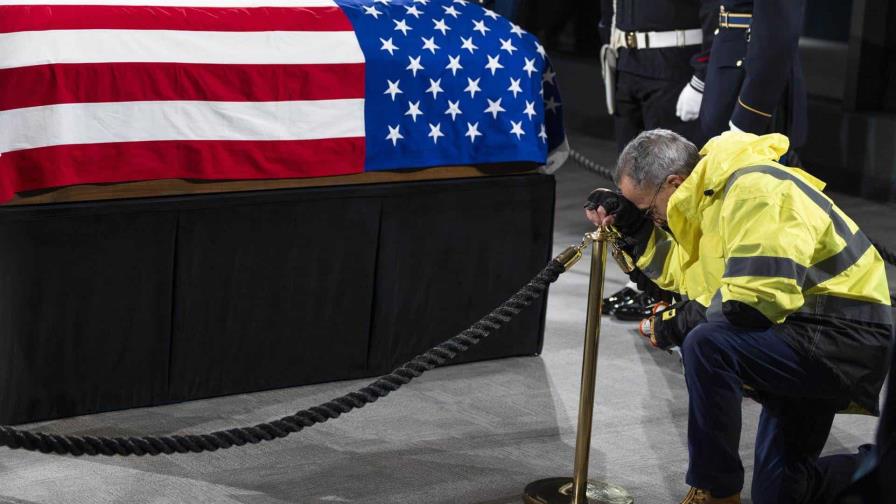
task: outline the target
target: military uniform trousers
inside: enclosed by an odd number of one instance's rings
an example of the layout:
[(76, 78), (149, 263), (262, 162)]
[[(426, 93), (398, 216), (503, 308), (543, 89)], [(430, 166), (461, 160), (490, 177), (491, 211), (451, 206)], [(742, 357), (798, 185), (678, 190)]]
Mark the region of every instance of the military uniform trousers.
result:
[(644, 130), (659, 128), (669, 129), (678, 133), (692, 141), (696, 141), (699, 131), (698, 121), (683, 122), (675, 114), (677, 100), (683, 88), (690, 80), (690, 75), (684, 75), (679, 79), (667, 79), (647, 77), (620, 70), (617, 74), (616, 91), (616, 111), (614, 115), (615, 132), (618, 150), (621, 152), (628, 142)]

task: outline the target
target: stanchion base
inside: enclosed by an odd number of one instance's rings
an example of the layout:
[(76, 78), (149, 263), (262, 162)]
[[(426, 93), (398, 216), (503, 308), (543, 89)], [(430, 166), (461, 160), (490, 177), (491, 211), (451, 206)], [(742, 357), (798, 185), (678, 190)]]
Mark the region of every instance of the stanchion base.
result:
[[(522, 501), (526, 504), (570, 504), (573, 500), (573, 479), (568, 477), (560, 477), (538, 480), (526, 486)], [(614, 484), (598, 481), (588, 480), (586, 494), (588, 504), (634, 504), (634, 499), (625, 489)]]

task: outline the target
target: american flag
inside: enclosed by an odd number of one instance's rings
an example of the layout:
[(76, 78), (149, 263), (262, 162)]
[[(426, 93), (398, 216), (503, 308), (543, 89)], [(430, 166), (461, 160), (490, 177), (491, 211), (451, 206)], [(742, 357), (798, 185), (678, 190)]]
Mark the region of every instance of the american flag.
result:
[(561, 110), (555, 75), (537, 39), (506, 19), (473, 3), (462, 0), (339, 0), (354, 26), (369, 68), (366, 85), (367, 170), (394, 169), (409, 165), (428, 166), (443, 164), (525, 161), (545, 162), (548, 151), (557, 148), (563, 142)]
[(0, 202), (17, 192), (73, 184), (176, 178), (199, 179), (240, 179), (310, 177), (429, 166), (520, 161), (544, 162), (565, 142), (554, 73), (538, 40), (507, 20), (470, 2), (459, 0), (299, 0), (284, 1), (110, 0), (46, 2), (0, 0)]

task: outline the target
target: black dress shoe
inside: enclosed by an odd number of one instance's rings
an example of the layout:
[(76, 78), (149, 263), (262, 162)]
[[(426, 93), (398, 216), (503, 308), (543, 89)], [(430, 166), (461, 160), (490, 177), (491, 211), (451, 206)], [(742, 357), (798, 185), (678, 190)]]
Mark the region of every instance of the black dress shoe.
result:
[(606, 298), (603, 299), (602, 306), (602, 313), (606, 315), (612, 315), (619, 307), (633, 303), (640, 293), (634, 289), (626, 287)]
[(618, 307), (613, 314), (617, 319), (625, 321), (638, 321), (653, 316), (654, 308), (658, 300), (646, 293), (640, 293), (629, 303)]

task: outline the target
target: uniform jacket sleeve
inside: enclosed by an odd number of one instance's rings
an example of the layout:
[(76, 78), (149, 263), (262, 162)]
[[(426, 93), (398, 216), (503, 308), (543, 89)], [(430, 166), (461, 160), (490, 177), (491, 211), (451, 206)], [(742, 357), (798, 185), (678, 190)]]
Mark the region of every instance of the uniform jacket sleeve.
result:
[(700, 0), (699, 14), (701, 27), (703, 34), (701, 50), (691, 58), (691, 65), (694, 70), (694, 75), (701, 83), (706, 81), (706, 68), (711, 55), (710, 51), (718, 24), (720, 0)]
[(640, 270), (658, 286), (665, 290), (682, 293), (682, 286), (680, 262), (680, 250), (679, 246), (672, 236), (662, 229), (654, 227), (648, 239), (634, 247), (633, 255), (636, 260), (636, 267)]
[(805, 0), (755, 0), (753, 10), (750, 39), (744, 64), (745, 76), (731, 120), (736, 127), (744, 131), (759, 134), (767, 132), (773, 112), (781, 101), (786, 85), (792, 74), (794, 60), (797, 56), (799, 36), (802, 28), (804, 6)]
[(755, 197), (747, 199), (725, 198), (720, 228), (721, 238), (721, 247), (725, 255), (725, 268), (721, 280), (720, 294), (722, 303), (736, 301), (755, 309), (773, 323), (781, 323), (791, 313), (801, 308), (804, 303), (802, 288), (811, 259), (816, 241), (815, 233), (794, 209), (779, 204), (767, 198)]

